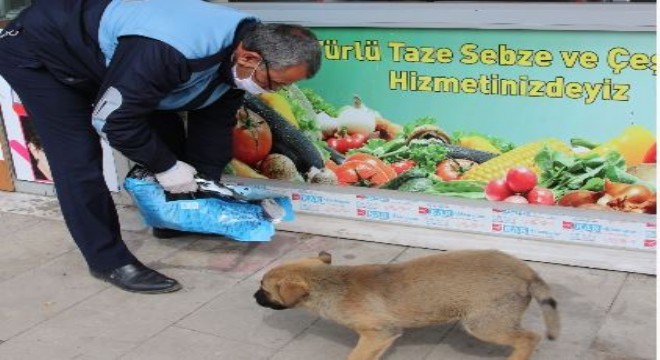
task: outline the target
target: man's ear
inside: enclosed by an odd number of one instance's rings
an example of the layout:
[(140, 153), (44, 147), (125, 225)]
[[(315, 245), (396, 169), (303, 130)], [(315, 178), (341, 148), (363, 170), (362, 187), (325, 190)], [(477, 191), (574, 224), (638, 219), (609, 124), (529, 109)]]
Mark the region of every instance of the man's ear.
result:
[(307, 284), (300, 280), (284, 279), (279, 282), (279, 287), (278, 291), (283, 305), (288, 308), (294, 306), (298, 303), (305, 297), (309, 294), (309, 290)]
[(324, 251), (320, 251), (322, 252), (319, 252), (318, 257), (323, 263), (327, 264), (331, 264), (332, 260), (332, 255), (329, 253)]
[(234, 52), (234, 57), (237, 64), (252, 69), (258, 66), (262, 59), (259, 53), (252, 51), (244, 49), (241, 41)]

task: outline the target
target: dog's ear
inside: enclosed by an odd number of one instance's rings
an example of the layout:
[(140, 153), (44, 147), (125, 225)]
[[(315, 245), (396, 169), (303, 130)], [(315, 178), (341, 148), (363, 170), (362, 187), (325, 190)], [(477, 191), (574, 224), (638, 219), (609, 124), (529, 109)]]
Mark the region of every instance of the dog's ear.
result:
[(323, 263), (327, 264), (331, 264), (332, 260), (332, 256), (330, 253), (323, 251), (321, 251), (318, 255), (318, 257)]
[(299, 302), (310, 293), (307, 284), (300, 280), (284, 279), (278, 283), (279, 287), (278, 291), (283, 305), (287, 307), (291, 307), (295, 305)]

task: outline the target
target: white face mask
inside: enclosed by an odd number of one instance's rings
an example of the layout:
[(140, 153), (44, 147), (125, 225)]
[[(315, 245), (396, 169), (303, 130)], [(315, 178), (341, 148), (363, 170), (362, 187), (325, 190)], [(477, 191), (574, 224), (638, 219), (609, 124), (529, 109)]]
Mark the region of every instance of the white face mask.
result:
[(248, 77), (243, 79), (238, 78), (237, 71), (237, 65), (235, 64), (232, 68), (232, 74), (237, 88), (248, 92), (254, 95), (258, 95), (268, 91), (259, 86), (253, 79), (253, 76), (257, 68), (261, 62), (259, 62)]

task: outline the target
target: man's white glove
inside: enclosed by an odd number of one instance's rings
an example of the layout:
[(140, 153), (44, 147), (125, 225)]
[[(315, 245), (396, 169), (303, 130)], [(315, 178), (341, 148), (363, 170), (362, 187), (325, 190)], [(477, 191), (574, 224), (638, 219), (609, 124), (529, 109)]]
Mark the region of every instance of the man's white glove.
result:
[(195, 192), (198, 188), (194, 176), (197, 172), (193, 167), (186, 163), (178, 160), (173, 167), (163, 172), (155, 174), (155, 176), (160, 185), (167, 191), (174, 194), (181, 193)]

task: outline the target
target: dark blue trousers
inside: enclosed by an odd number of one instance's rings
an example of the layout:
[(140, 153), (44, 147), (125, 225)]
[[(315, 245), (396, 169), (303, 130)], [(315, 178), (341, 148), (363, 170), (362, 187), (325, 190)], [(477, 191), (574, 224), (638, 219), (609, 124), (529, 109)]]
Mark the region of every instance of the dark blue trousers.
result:
[(19, 96), (41, 139), (52, 173), (56, 192), (67, 227), (91, 269), (95, 271), (106, 271), (135, 261), (134, 257), (127, 248), (121, 237), (120, 227), (114, 203), (103, 176), (102, 153), (99, 137), (91, 124), (92, 105), (95, 94), (87, 94), (67, 86), (57, 80), (34, 60), (18, 34), (15, 38), (7, 37), (0, 39), (0, 73)]
[[(122, 239), (115, 205), (103, 178), (102, 153), (99, 136), (91, 124), (91, 116), (96, 94), (80, 90), (60, 82), (35, 59), (28, 42), (20, 35), (0, 39), (0, 73), (18, 94), (41, 139), (52, 172), (56, 192), (67, 227), (91, 270), (105, 271), (137, 261)], [(154, 130), (180, 159), (188, 161), (208, 176), (219, 178), (224, 167), (231, 158), (231, 143), (234, 114), (242, 101), (242, 92), (229, 92), (226, 96), (207, 108), (189, 114), (188, 133), (187, 138), (182, 120), (175, 112), (155, 112), (148, 120)]]

